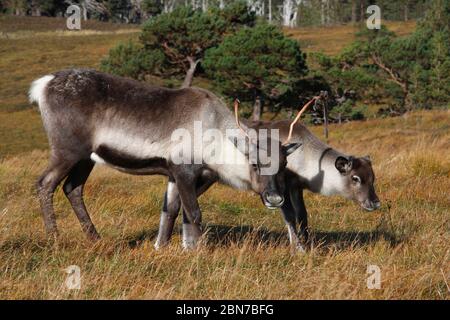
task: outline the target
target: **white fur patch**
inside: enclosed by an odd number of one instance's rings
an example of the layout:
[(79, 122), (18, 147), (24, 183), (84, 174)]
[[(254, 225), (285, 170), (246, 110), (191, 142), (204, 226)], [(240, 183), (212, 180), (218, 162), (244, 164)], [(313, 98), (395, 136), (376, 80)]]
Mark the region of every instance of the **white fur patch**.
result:
[(178, 191), (175, 182), (168, 181), (167, 192), (167, 200), (168, 204), (174, 201), (177, 196), (178, 198)]
[[(237, 189), (247, 189), (251, 188), (251, 179), (249, 169), (249, 162), (245, 155), (240, 152), (229, 139), (224, 139), (222, 145), (217, 148), (220, 153), (212, 162), (208, 157), (205, 161), (209, 166), (212, 169), (219, 175), (221, 182)], [(219, 159), (219, 161), (215, 160)]]
[(99, 164), (106, 164), (105, 160), (95, 153), (91, 153), (90, 158), (95, 162)]
[(29, 99), (30, 103), (37, 102), (39, 105), (43, 103), (44, 95), (44, 91), (48, 83), (56, 77), (53, 75), (46, 75), (32, 82), (29, 92)]
[(199, 239), (199, 237), (194, 235), (196, 231), (193, 225), (189, 224), (183, 223), (182, 228), (182, 247), (185, 249), (194, 249), (196, 246)]
[(334, 163), (325, 158), (324, 158), (320, 164), (320, 157), (323, 155), (321, 151), (316, 153), (310, 151), (297, 150), (288, 156), (288, 161), (287, 168), (296, 173), (308, 182), (310, 190), (313, 192), (328, 196), (342, 193), (344, 189), (343, 181), (341, 175), (335, 167)]
[(102, 144), (114, 149), (125, 153), (137, 158), (145, 159), (148, 158), (159, 157), (167, 159), (170, 153), (168, 149), (170, 146), (170, 142), (152, 140), (151, 137), (142, 137), (137, 132), (133, 132), (133, 128), (126, 130), (119, 128), (111, 128), (105, 127), (98, 130), (95, 136), (95, 146), (98, 146)]

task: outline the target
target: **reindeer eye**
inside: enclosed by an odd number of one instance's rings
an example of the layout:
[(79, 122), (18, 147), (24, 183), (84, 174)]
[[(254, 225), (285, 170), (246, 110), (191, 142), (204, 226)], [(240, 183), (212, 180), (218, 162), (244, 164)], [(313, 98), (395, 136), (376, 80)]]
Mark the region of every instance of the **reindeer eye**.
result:
[(260, 168), (258, 164), (252, 164), (252, 168), (256, 171), (259, 172)]
[(355, 175), (353, 176), (352, 177), (352, 181), (355, 183), (361, 183), (361, 181), (360, 177), (359, 177)]

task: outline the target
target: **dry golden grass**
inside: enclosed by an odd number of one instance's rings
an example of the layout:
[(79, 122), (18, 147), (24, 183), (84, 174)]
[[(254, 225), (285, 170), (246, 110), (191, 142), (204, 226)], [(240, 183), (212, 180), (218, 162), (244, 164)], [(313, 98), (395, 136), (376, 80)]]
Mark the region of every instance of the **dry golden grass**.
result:
[[(46, 241), (33, 183), (46, 165), (46, 152), (36, 150), (6, 157), (0, 164), (0, 298), (35, 298), (39, 299), (94, 298), (121, 299), (140, 298), (203, 298), (314, 299), (318, 298), (367, 299), (449, 299), (449, 248), (450, 132), (449, 127), (450, 115), (448, 111), (415, 112), (400, 118), (354, 123), (331, 127), (331, 144), (354, 154), (371, 154), (377, 176), (377, 189), (383, 205), (381, 210), (373, 213), (362, 212), (356, 205), (337, 197), (328, 198), (308, 193), (306, 197), (315, 245), (307, 254), (294, 254), (289, 250), (285, 228), (279, 213), (266, 210), (256, 196), (217, 185), (200, 200), (208, 230), (208, 243), (196, 252), (182, 252), (178, 232), (169, 248), (156, 252), (152, 246), (157, 229), (165, 179), (157, 177), (137, 177), (121, 174), (102, 167), (96, 169), (87, 184), (86, 201), (94, 221), (104, 239), (94, 246), (85, 240), (75, 217), (61, 191), (56, 194), (55, 203), (61, 235), (57, 242)], [(82, 281), (81, 290), (67, 290), (64, 285), (66, 274), (63, 270), (71, 264), (81, 267)], [(377, 264), (383, 273), (381, 290), (369, 290), (366, 286), (368, 264)]]
[[(337, 54), (346, 46), (355, 40), (355, 33), (359, 30), (359, 26), (345, 25), (340, 26), (320, 27), (310, 27), (291, 29), (286, 28), (285, 31), (288, 35), (300, 41), (301, 47), (305, 52), (322, 52), (326, 54), (333, 55)], [(382, 21), (386, 26), (400, 36), (406, 35), (410, 33), (415, 29), (416, 21), (400, 22)]]
[[(16, 17), (0, 15), (0, 111), (11, 111), (23, 109), (28, 107), (26, 93), (32, 80), (43, 75), (63, 68), (78, 67), (98, 68), (100, 59), (106, 55), (110, 48), (121, 42), (137, 39), (139, 28), (135, 25), (114, 24), (91, 21), (83, 22), (83, 29), (79, 31), (65, 31), (65, 19), (61, 18), (31, 17)], [(285, 30), (286, 33), (301, 42), (303, 50), (307, 52), (320, 51), (330, 54), (336, 54), (344, 47), (353, 41), (357, 27), (351, 26), (335, 26), (331, 27), (311, 27)], [(386, 22), (389, 28), (401, 35), (411, 32), (414, 28), (416, 22)], [(209, 87), (210, 83), (203, 79), (196, 79), (195, 84), (205, 87)]]
[[(362, 212), (356, 205), (337, 197), (327, 198), (307, 193), (306, 198), (315, 245), (307, 254), (292, 254), (287, 243), (286, 231), (279, 212), (266, 210), (256, 196), (217, 185), (200, 199), (206, 225), (209, 230), (207, 245), (194, 252), (182, 252), (178, 231), (172, 244), (165, 250), (155, 251), (152, 246), (157, 229), (165, 179), (158, 177), (136, 177), (121, 174), (105, 168), (96, 168), (86, 187), (86, 200), (93, 219), (104, 239), (94, 246), (85, 240), (77, 220), (61, 191), (56, 192), (55, 203), (61, 237), (57, 242), (46, 241), (34, 187), (35, 180), (45, 167), (47, 159), (46, 142), (38, 112), (27, 108), (26, 92), (32, 79), (59, 69), (73, 66), (97, 67), (100, 59), (115, 43), (135, 37), (135, 33), (96, 34), (73, 37), (48, 33), (58, 21), (44, 19), (42, 26), (37, 19), (16, 22), (0, 16), (0, 32), (19, 30), (20, 36), (0, 40), (0, 298), (9, 299), (107, 298), (111, 299), (134, 298), (232, 298), (313, 299), (317, 298), (370, 299), (449, 299), (449, 266), (450, 154), (450, 116), (448, 111), (418, 112), (399, 118), (353, 123), (331, 127), (330, 144), (345, 151), (360, 155), (369, 153), (373, 157), (377, 176), (377, 189), (383, 204), (382, 210), (372, 213)], [(328, 49), (343, 44), (338, 32), (347, 32), (344, 27), (316, 31), (310, 50)], [(82, 278), (81, 290), (67, 290), (64, 285), (66, 274), (63, 269), (74, 264), (80, 266)], [(377, 264), (382, 270), (382, 286), (380, 290), (368, 290), (366, 286), (368, 264)], [(324, 38), (334, 30), (337, 41), (332, 44)], [(322, 128), (312, 128), (320, 136)], [(31, 34), (29, 26), (40, 34)], [(308, 33), (299, 37), (310, 37)]]
[(76, 67), (83, 67), (98, 68), (100, 60), (108, 53), (109, 49), (119, 42), (135, 38), (138, 33), (90, 34), (86, 33), (82, 36), (68, 36), (54, 32), (51, 36), (45, 34), (7, 39), (0, 39), (1, 44), (0, 49), (0, 111), (10, 111), (28, 108), (27, 94), (31, 81), (46, 74), (65, 68)]
[[(42, 17), (22, 16), (0, 15), (0, 30), (1, 34), (13, 34), (19, 31), (32, 31), (36, 32), (57, 31), (66, 30), (66, 18), (60, 17)], [(86, 20), (88, 21), (81, 20), (81, 28), (84, 30), (109, 31), (114, 31), (126, 29), (132, 30), (139, 28), (134, 24), (122, 24), (118, 23), (102, 22), (95, 20)]]

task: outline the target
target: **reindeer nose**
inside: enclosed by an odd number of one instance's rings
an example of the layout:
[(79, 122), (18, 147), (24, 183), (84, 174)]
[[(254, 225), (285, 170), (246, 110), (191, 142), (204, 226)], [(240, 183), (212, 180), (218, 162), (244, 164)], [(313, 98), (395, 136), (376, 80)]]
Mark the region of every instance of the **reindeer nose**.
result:
[(372, 211), (376, 210), (381, 207), (381, 204), (379, 200), (371, 200), (367, 199), (363, 202), (361, 202), (361, 206), (366, 210), (368, 211)]
[(381, 207), (381, 202), (379, 201), (375, 201), (374, 204), (375, 209), (377, 209)]
[(271, 206), (274, 207), (279, 207), (283, 204), (284, 200), (284, 198), (277, 193), (275, 192), (264, 192), (263, 195), (264, 200)]

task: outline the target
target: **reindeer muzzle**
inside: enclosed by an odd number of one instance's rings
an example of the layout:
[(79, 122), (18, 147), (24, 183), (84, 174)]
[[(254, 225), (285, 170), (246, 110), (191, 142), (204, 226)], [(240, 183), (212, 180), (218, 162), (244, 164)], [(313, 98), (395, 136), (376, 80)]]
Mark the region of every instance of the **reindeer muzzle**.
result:
[(280, 196), (278, 193), (272, 192), (264, 192), (261, 197), (265, 206), (270, 209), (276, 209), (282, 206), (284, 202), (284, 197)]

